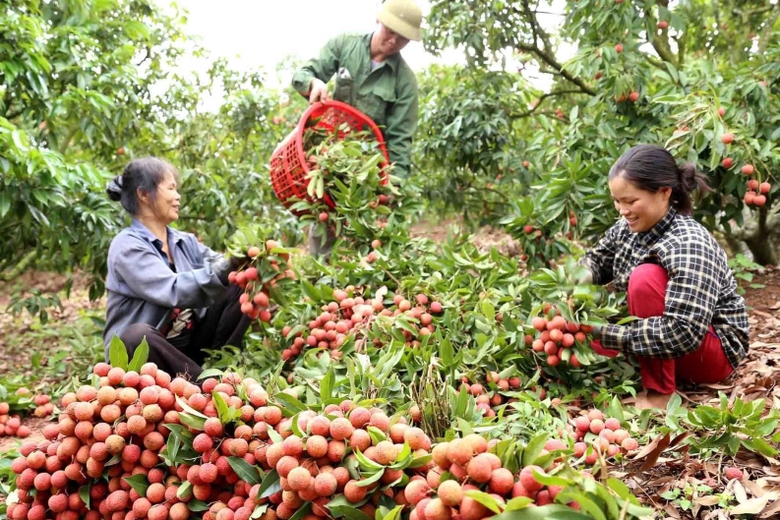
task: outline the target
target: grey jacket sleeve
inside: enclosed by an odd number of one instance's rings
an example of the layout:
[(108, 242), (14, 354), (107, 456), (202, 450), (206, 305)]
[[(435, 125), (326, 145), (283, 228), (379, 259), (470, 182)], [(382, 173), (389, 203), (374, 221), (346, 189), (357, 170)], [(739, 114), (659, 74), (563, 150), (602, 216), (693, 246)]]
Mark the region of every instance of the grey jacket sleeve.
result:
[(115, 256), (113, 268), (135, 294), (134, 296), (164, 307), (198, 308), (208, 306), (226, 289), (209, 262), (204, 262), (204, 267), (180, 273), (173, 272), (165, 263), (163, 259), (152, 251), (140, 244), (128, 246)]

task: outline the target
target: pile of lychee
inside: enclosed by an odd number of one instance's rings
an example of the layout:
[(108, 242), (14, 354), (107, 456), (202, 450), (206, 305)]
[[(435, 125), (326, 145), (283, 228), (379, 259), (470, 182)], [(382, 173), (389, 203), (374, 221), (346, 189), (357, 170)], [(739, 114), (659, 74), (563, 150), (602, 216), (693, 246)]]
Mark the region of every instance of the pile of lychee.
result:
[(379, 504), (409, 506), (415, 520), (447, 520), (458, 514), (466, 520), (492, 516), (489, 510), (465, 494), (469, 489), (482, 489), (503, 505), (511, 496), (532, 496), (540, 506), (554, 500), (556, 489), (543, 487), (534, 477), (533, 467), (514, 473), (503, 467), (500, 459), (488, 449), (496, 443), (475, 434), (433, 446), (425, 431), (407, 424), (404, 416), (390, 417), (379, 407), (337, 398), (317, 411), (310, 409), (291, 410), (270, 401), (268, 393), (253, 379), (230, 373), (204, 380), (199, 386), (179, 377), (173, 378), (149, 362), (136, 372), (100, 363), (93, 370), (100, 380), (96, 386), (84, 385), (62, 397), (63, 414), (43, 429), (44, 441), (24, 443), (12, 464), (18, 501), (8, 505), (9, 520), (143, 519), (158, 520), (185, 520), (195, 513), (205, 520), (288, 520), (297, 514), (312, 519), (333, 517), (336, 497), (373, 518)]
[[(0, 401), (0, 437), (5, 436), (14, 436), (22, 438), (28, 437), (31, 433), (30, 428), (22, 423), (21, 413), (13, 413), (11, 403)], [(32, 414), (36, 417), (43, 418), (52, 414), (54, 410), (54, 406), (49, 395), (43, 394), (38, 394), (33, 397), (32, 401), (36, 406)], [(15, 392), (17, 396), (26, 397), (31, 394), (30, 390), (25, 387), (21, 387)]]
[(22, 438), (29, 436), (31, 432), (28, 426), (22, 424), (20, 415), (15, 413), (10, 413), (10, 405), (6, 402), (0, 402), (0, 437), (5, 436), (16, 436)]
[[(346, 288), (333, 290), (334, 300), (321, 307), (321, 313), (309, 323), (307, 327), (293, 334), (292, 343), (283, 351), (282, 360), (296, 358), (305, 348), (317, 348), (323, 350), (329, 350), (332, 357), (339, 358), (343, 353), (339, 350), (348, 336), (362, 337), (374, 330), (371, 344), (376, 347), (382, 347), (385, 334), (373, 326), (379, 317), (390, 320), (403, 316), (406, 322), (402, 330), (406, 346), (416, 348), (420, 346), (423, 338), (435, 332), (434, 316), (443, 313), (442, 303), (431, 300), (424, 293), (419, 293), (412, 299), (408, 299), (399, 293), (394, 294), (392, 300), (385, 300), (384, 296), (362, 297), (353, 285)], [(285, 326), (281, 334), (286, 337), (290, 335), (293, 329), (289, 326)]]
[(269, 308), (271, 304), (271, 293), (280, 283), (297, 278), (294, 272), (289, 266), (290, 254), (275, 240), (267, 240), (264, 249), (254, 246), (247, 248), (247, 254), (248, 260), (240, 270), (229, 273), (228, 282), (236, 284), (245, 291), (240, 297), (241, 312), (253, 319), (258, 319), (264, 322), (270, 322), (273, 316)]

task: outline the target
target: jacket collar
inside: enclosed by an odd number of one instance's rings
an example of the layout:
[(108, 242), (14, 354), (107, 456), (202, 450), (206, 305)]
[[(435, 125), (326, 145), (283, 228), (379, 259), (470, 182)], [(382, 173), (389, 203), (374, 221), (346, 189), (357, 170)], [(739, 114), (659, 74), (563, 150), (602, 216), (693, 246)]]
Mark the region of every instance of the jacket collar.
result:
[(648, 244), (656, 241), (666, 233), (671, 227), (677, 215), (677, 211), (672, 207), (670, 207), (666, 215), (650, 229), (644, 232), (640, 233), (638, 238), (643, 242)]
[[(161, 241), (143, 224), (137, 219), (133, 218), (131, 224), (130, 229), (146, 240), (153, 244), (158, 244), (162, 247)], [(169, 242), (176, 244), (183, 240), (183, 236), (176, 230), (166, 225), (167, 234)]]

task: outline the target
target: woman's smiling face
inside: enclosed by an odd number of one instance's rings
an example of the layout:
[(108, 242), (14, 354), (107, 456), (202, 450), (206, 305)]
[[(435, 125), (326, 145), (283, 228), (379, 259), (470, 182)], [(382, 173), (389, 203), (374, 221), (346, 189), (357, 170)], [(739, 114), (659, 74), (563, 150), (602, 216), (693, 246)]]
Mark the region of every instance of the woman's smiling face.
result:
[(648, 231), (666, 215), (669, 209), (670, 203), (671, 188), (661, 188), (657, 193), (641, 189), (622, 175), (618, 175), (609, 181), (609, 187), (616, 208), (622, 217), (626, 219), (631, 231), (637, 233)]

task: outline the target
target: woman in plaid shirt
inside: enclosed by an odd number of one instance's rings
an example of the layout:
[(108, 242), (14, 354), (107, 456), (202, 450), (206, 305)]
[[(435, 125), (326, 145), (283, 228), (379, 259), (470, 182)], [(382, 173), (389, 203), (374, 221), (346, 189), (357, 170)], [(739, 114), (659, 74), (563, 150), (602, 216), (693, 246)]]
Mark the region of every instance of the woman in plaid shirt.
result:
[(595, 350), (604, 355), (615, 355), (619, 352), (635, 355), (639, 362), (642, 383), (647, 392), (637, 404), (653, 405), (664, 404), (675, 391), (677, 382), (716, 383), (727, 378), (747, 354), (749, 327), (744, 299), (738, 294), (736, 281), (727, 263), (726, 254), (706, 228), (693, 219), (691, 194), (694, 190), (709, 191), (704, 176), (691, 164), (679, 166), (667, 150), (659, 146), (640, 145), (630, 149), (616, 162), (609, 173), (609, 188), (616, 207), (622, 217), (586, 255), (583, 262), (590, 270), (590, 281), (599, 284), (613, 283), (618, 291), (627, 291), (629, 313), (639, 319), (624, 325), (609, 325), (594, 328)]

